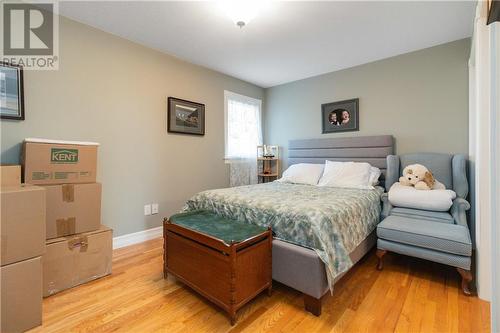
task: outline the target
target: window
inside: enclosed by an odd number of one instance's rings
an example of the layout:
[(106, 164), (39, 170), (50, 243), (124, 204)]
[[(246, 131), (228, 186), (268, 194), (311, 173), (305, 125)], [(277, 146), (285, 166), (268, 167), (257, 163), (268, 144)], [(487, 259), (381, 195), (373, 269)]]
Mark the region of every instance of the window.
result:
[(257, 146), (262, 144), (261, 113), (261, 100), (255, 99), (227, 91), (224, 92), (225, 102), (225, 158), (230, 160), (233, 159), (242, 159), (255, 158)]

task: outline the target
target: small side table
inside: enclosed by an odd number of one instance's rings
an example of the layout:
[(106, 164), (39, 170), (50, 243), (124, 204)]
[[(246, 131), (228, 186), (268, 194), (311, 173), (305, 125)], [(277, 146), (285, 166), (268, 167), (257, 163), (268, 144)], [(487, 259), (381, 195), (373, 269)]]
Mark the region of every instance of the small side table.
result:
[(266, 156), (264, 146), (257, 146), (257, 161), (258, 183), (264, 183), (276, 180), (280, 177), (280, 167), (279, 146), (274, 145), (265, 147), (273, 154)]

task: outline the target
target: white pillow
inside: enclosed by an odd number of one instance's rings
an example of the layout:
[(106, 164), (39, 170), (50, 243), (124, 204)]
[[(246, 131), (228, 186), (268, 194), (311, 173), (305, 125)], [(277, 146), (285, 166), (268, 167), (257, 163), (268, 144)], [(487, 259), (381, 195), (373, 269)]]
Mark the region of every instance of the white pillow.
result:
[(426, 210), (437, 211), (448, 211), (452, 205), (452, 200), (456, 198), (456, 193), (451, 190), (418, 190), (411, 186), (407, 186), (401, 185), (398, 181), (391, 186), (391, 187), (388, 193), (389, 202), (394, 206)]
[(318, 185), (323, 186), (348, 188), (369, 189), (373, 189), (373, 186), (369, 185), (371, 165), (367, 163), (347, 162), (342, 162), (328, 161), (327, 159), (323, 175), (319, 181)]
[(379, 168), (371, 166), (370, 169), (370, 174), (369, 178), (368, 185), (374, 186), (378, 184), (379, 182), (378, 180), (381, 174), (381, 172)]
[(277, 181), (288, 183), (303, 184), (313, 185), (317, 185), (320, 178), (323, 172), (324, 166), (323, 164), (299, 163), (291, 166), (283, 172), (282, 178)]

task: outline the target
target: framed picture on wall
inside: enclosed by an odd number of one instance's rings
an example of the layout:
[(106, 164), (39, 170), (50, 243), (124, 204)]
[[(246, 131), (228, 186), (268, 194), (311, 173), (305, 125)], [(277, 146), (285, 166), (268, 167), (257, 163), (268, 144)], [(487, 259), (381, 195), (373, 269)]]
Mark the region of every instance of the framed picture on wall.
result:
[(167, 114), (167, 132), (200, 135), (205, 135), (205, 105), (198, 103), (172, 97), (168, 97), (167, 106), (168, 109)]
[(359, 131), (359, 99), (357, 98), (353, 99), (335, 102), (323, 104), (321, 105), (322, 119), (322, 134), (351, 131)]
[(11, 64), (4, 62), (0, 62), (0, 119), (23, 120), (25, 119), (24, 110), (24, 101), (23, 78), (23, 71), (21, 66)]
[(500, 22), (500, 1), (488, 0), (488, 14), (487, 23), (488, 25), (493, 23), (494, 22)]

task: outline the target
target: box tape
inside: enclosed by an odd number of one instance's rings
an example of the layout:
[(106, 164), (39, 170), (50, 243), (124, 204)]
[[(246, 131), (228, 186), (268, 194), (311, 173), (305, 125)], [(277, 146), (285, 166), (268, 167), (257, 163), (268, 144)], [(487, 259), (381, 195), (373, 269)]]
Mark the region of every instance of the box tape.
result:
[(62, 197), (64, 202), (74, 202), (74, 185), (72, 184), (65, 184), (63, 185), (62, 186)]
[(0, 235), (0, 255), (2, 251), (2, 248), (3, 250), (7, 249), (7, 235)]
[(69, 240), (68, 241), (68, 247), (71, 251), (72, 250), (78, 247), (79, 248), (81, 252), (83, 252), (87, 251), (88, 245), (88, 236), (84, 235), (86, 236), (80, 236), (74, 237)]
[(74, 234), (76, 233), (76, 217), (70, 217), (66, 219), (62, 218), (63, 219), (57, 219), (56, 222), (57, 236), (64, 236)]

